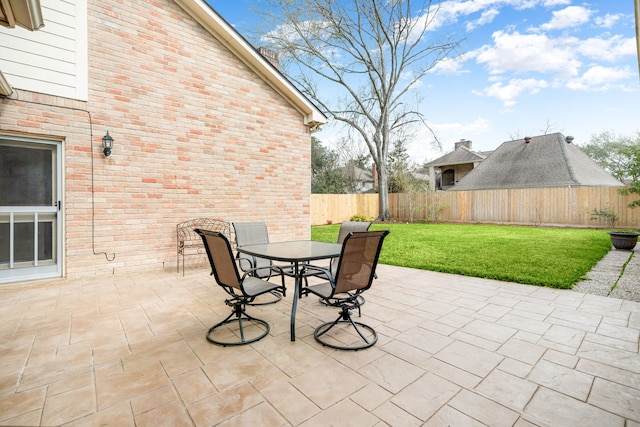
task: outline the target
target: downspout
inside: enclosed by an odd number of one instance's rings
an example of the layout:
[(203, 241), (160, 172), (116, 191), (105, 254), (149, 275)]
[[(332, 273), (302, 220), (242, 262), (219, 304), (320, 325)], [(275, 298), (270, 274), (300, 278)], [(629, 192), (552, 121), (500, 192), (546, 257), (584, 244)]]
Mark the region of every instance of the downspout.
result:
[(637, 54), (639, 71), (639, 78), (640, 76), (640, 0), (634, 0), (635, 21), (636, 39)]

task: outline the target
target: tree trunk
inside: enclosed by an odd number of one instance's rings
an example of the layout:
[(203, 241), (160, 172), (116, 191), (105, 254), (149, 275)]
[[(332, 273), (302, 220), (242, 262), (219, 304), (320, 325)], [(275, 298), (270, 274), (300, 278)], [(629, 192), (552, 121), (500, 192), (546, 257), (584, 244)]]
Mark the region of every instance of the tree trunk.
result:
[(379, 215), (376, 221), (388, 221), (391, 217), (389, 209), (388, 190), (388, 178), (386, 170), (386, 165), (378, 165), (378, 189), (379, 199)]

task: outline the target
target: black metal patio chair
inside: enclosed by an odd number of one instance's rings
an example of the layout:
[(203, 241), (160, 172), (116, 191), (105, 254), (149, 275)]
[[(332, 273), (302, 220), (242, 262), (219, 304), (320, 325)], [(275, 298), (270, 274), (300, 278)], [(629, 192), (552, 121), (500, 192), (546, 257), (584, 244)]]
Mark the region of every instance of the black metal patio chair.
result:
[[(285, 292), (284, 275), (280, 274), (282, 281), (281, 285), (267, 281), (250, 274), (254, 271), (249, 270), (241, 277), (238, 270), (229, 241), (221, 232), (197, 229), (194, 231), (201, 237), (216, 281), (231, 297), (225, 300), (226, 305), (232, 307), (232, 311), (227, 318), (211, 327), (206, 334), (206, 338), (209, 342), (224, 346), (242, 345), (260, 340), (268, 334), (270, 329), (269, 325), (266, 321), (253, 317), (246, 313), (246, 306), (253, 302), (260, 295), (273, 292)], [(237, 327), (231, 327), (237, 323)]]
[[(372, 283), (384, 239), (389, 231), (350, 232), (344, 239), (341, 254), (334, 274), (328, 269), (311, 265), (304, 265), (302, 274), (312, 274), (321, 273), (327, 280), (321, 283), (308, 286), (301, 291), (306, 294), (311, 293), (327, 299), (339, 298), (340, 313), (336, 321), (323, 323), (314, 330), (314, 338), (323, 345), (340, 350), (359, 350), (373, 346), (378, 340), (376, 331), (371, 326), (352, 320), (351, 311), (356, 309), (360, 312), (360, 304), (358, 300), (362, 293), (369, 289)], [(336, 333), (328, 334), (332, 330)]]
[[(237, 252), (236, 257), (239, 266), (242, 271), (261, 279), (268, 280), (274, 276), (283, 275), (294, 276), (293, 268), (289, 265), (283, 266), (277, 266), (270, 260)], [(232, 223), (236, 237), (236, 245), (238, 246), (269, 243), (268, 229), (264, 222), (234, 222)], [(281, 300), (285, 293), (273, 292), (274, 299), (264, 302), (256, 302), (251, 305), (258, 305), (271, 304)]]
[[(357, 221), (344, 221), (340, 226), (337, 243), (342, 244), (347, 235), (352, 232), (357, 232), (368, 231), (371, 225), (371, 222)], [(340, 306), (340, 298), (324, 298), (320, 297), (319, 301), (324, 304), (330, 306)], [(332, 258), (328, 266), (334, 275), (337, 267), (337, 258)], [(358, 299), (360, 306), (366, 302), (364, 298), (361, 294)]]

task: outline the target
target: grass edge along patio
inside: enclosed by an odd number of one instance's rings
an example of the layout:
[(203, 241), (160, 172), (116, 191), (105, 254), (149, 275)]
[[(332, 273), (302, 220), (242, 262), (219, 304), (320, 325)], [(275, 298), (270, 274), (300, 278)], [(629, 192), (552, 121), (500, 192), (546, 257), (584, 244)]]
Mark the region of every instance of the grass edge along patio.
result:
[[(380, 263), (391, 265), (541, 286), (569, 289), (589, 271), (611, 248), (608, 234), (603, 230), (568, 228), (550, 228), (494, 225), (442, 224), (385, 224), (372, 224), (371, 230), (388, 229), (392, 231), (381, 252)], [(335, 240), (340, 225), (312, 226), (312, 239), (330, 242)]]

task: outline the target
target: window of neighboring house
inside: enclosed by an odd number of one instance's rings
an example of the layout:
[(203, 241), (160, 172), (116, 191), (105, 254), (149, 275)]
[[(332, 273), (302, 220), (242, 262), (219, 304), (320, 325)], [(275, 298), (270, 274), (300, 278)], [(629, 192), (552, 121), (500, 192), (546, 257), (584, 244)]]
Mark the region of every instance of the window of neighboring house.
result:
[(455, 175), (454, 171), (455, 170), (449, 169), (442, 172), (442, 176), (441, 183), (442, 186), (453, 186), (454, 184), (454, 179)]

